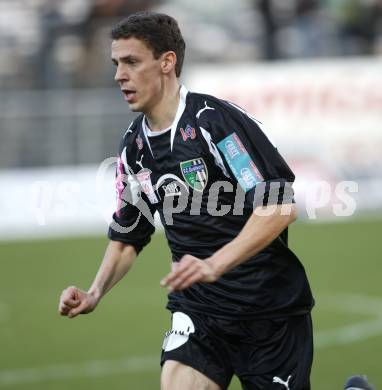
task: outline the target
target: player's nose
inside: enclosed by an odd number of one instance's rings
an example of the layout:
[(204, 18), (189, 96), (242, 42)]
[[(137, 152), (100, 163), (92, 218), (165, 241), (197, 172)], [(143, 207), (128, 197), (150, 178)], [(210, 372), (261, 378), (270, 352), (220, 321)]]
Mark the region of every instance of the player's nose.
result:
[(115, 77), (114, 76), (115, 81), (119, 82), (124, 80), (128, 80), (128, 75), (126, 71), (123, 67), (119, 66), (118, 66), (116, 70)]

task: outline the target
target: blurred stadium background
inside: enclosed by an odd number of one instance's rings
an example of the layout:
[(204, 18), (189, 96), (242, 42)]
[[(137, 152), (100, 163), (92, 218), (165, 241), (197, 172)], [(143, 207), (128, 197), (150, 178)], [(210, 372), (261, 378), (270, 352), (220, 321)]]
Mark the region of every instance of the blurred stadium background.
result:
[[(158, 388), (159, 373), (158, 358), (163, 335), (170, 323), (165, 309), (165, 292), (159, 288), (159, 280), (168, 270), (170, 259), (163, 235), (159, 232), (126, 279), (109, 294), (94, 314), (71, 321), (57, 316), (56, 307), (61, 290), (71, 283), (87, 288), (95, 274), (106, 244), (105, 231), (114, 206), (113, 161), (120, 138), (133, 118), (114, 83), (109, 51), (109, 30), (116, 21), (137, 10), (157, 10), (177, 17), (187, 43), (186, 61), (182, 80), (190, 90), (212, 93), (241, 105), (265, 123), (269, 133), (296, 173), (296, 197), (300, 210), (300, 220), (290, 231), (291, 246), (302, 259), (311, 280), (317, 301), (314, 313), (316, 350), (312, 378), (314, 390), (340, 390), (347, 376), (358, 373), (367, 374), (378, 389), (382, 387), (380, 356), (382, 349), (382, 289), (380, 280), (382, 252), (379, 243), (382, 226), (382, 0), (192, 0), (0, 0), (0, 378), (0, 389), (146, 389)], [(235, 380), (229, 389), (240, 389)]]

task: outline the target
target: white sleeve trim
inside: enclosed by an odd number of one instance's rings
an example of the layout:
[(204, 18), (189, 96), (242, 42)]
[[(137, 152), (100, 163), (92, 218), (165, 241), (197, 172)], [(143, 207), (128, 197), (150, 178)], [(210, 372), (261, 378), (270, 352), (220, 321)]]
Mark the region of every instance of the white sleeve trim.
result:
[(213, 155), (215, 162), (215, 163), (222, 171), (224, 175), (228, 178), (230, 178), (230, 176), (224, 165), (223, 161), (219, 152), (216, 146), (212, 140), (210, 133), (207, 130), (202, 127), (200, 127), (201, 132), (209, 147), (209, 152)]

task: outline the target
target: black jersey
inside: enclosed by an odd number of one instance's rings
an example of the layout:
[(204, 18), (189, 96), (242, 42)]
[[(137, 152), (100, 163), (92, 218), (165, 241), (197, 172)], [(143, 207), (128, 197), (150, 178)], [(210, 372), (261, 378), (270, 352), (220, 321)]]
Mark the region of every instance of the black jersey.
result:
[[(180, 103), (171, 130), (150, 133), (144, 115), (140, 115), (127, 130), (120, 145), (117, 175), (118, 206), (109, 229), (109, 238), (133, 245), (138, 252), (148, 243), (153, 232), (153, 214), (158, 210), (175, 263), (186, 253), (202, 259), (207, 258), (238, 235), (256, 206), (273, 204), (292, 203), (294, 174), (262, 130), (261, 123), (237, 106), (209, 95), (190, 93), (183, 86), (180, 91)], [(197, 283), (183, 291), (170, 293), (167, 307), (172, 311), (183, 310), (206, 313), (214, 316), (237, 319), (291, 315), (309, 312), (313, 305), (313, 299), (303, 266), (288, 246), (287, 229), (269, 245), (255, 256), (226, 273), (213, 283)]]

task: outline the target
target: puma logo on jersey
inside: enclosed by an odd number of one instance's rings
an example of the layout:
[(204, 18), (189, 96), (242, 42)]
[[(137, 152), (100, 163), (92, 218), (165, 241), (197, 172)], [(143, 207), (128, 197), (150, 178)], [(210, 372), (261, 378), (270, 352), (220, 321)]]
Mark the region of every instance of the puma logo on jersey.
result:
[(142, 153), (140, 160), (138, 161), (137, 159), (136, 164), (138, 165), (142, 168), (140, 169), (144, 169), (142, 161), (144, 156)]
[(197, 112), (196, 117), (198, 119), (199, 119), (201, 114), (206, 110), (214, 110), (216, 109), (208, 106), (206, 101), (203, 103), (205, 103), (205, 107)]
[(282, 385), (288, 390), (290, 390), (289, 386), (289, 382), (292, 377), (292, 375), (289, 375), (286, 382), (284, 381), (280, 378), (276, 376), (273, 377), (273, 383), (278, 383)]

